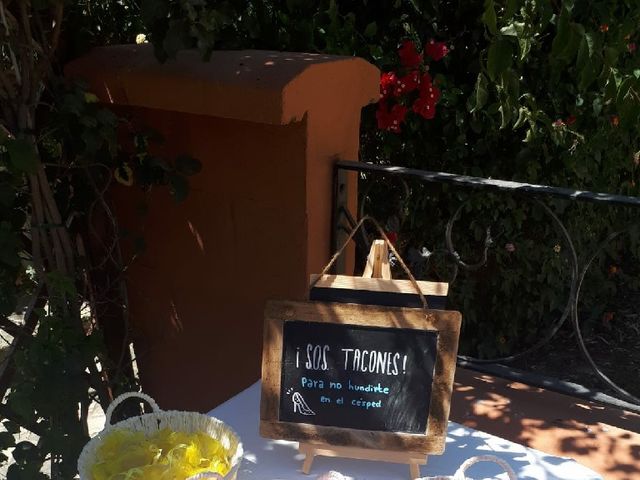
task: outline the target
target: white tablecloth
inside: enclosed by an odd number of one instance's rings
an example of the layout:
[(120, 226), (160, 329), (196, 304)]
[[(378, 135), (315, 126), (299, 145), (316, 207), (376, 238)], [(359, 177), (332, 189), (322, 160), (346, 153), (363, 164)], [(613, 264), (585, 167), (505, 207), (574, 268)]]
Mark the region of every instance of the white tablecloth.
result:
[[(209, 414), (223, 420), (239, 434), (244, 445), (245, 455), (236, 480), (313, 480), (320, 474), (332, 470), (342, 473), (346, 478), (356, 480), (406, 480), (410, 477), (408, 465), (338, 458), (316, 457), (310, 475), (302, 474), (301, 467), (304, 456), (298, 453), (296, 442), (264, 439), (259, 436), (260, 383), (258, 382), (213, 410)], [(421, 467), (421, 476), (452, 475), (461, 463), (469, 457), (477, 455), (494, 455), (508, 462), (521, 480), (531, 479), (542, 480), (602, 480), (601, 476), (571, 459), (553, 456), (449, 421), (446, 450), (443, 455), (429, 457), (427, 465)], [(496, 464), (480, 463), (467, 470), (467, 477), (475, 479), (507, 479), (506, 474), (497, 475), (501, 470)]]

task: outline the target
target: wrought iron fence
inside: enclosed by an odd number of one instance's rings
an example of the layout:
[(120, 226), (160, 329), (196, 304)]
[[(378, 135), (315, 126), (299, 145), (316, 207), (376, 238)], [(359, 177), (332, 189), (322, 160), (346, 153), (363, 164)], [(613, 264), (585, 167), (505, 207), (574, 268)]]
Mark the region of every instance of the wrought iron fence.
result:
[[(511, 355), (492, 358), (478, 358), (467, 356), (459, 356), (459, 362), (475, 365), (508, 363), (528, 355), (549, 343), (569, 318), (580, 351), (597, 377), (622, 399), (640, 406), (640, 399), (620, 386), (602, 371), (589, 350), (581, 327), (579, 305), (585, 277), (597, 257), (609, 243), (623, 234), (625, 229), (609, 233), (595, 250), (590, 252), (578, 252), (573, 237), (561, 219), (546, 203), (552, 198), (572, 202), (589, 202), (600, 205), (628, 207), (634, 209), (640, 207), (640, 198), (636, 197), (576, 190), (540, 185), (420, 170), (395, 166), (379, 165), (350, 161), (338, 161), (335, 166), (333, 243), (335, 247), (356, 222), (347, 206), (347, 172), (355, 172), (367, 176), (389, 176), (407, 179), (411, 178), (424, 183), (447, 185), (462, 189), (513, 195), (538, 205), (556, 227), (568, 249), (570, 283), (568, 297), (562, 313), (535, 344)], [(455, 267), (449, 283), (455, 282), (459, 269), (471, 271), (480, 269), (486, 264), (489, 250), (493, 243), (490, 229), (486, 230), (481, 258), (476, 263), (465, 262), (455, 248), (452, 232), (465, 204), (460, 204), (446, 224), (443, 249), (423, 252), (426, 263), (435, 255), (446, 255)], [(361, 239), (367, 241), (366, 236)]]

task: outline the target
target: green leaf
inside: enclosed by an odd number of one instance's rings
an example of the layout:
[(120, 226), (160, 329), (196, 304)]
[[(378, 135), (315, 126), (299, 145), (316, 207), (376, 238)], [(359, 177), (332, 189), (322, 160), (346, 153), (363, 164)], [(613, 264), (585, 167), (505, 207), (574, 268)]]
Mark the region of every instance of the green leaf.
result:
[(500, 33), (507, 36), (512, 36), (519, 37), (523, 36), (525, 24), (522, 22), (512, 22), (512, 23), (500, 29)]
[(595, 97), (592, 103), (593, 113), (595, 117), (599, 116), (602, 110), (602, 99), (599, 97)]
[(10, 267), (18, 267), (20, 260), (18, 255), (19, 245), (18, 237), (15, 231), (13, 231), (11, 224), (5, 220), (0, 223), (0, 264), (4, 264)]
[(507, 0), (503, 17), (504, 20), (508, 20), (512, 18), (513, 16), (521, 6), (522, 0)]
[(140, 7), (141, 15), (143, 22), (149, 27), (159, 20), (166, 18), (169, 13), (169, 7), (170, 3), (169, 0), (142, 0)]
[(189, 23), (185, 20), (180, 20), (178, 21), (173, 21), (167, 31), (162, 44), (165, 51), (169, 58), (175, 58), (178, 52), (191, 46), (192, 42), (190, 35)]
[(491, 45), (488, 52), (487, 71), (491, 80), (495, 81), (501, 73), (511, 66), (513, 58), (513, 52), (511, 44), (505, 37), (498, 37)]
[(579, 47), (576, 62), (576, 69), (579, 73), (579, 81), (578, 86), (581, 91), (585, 91), (593, 82), (598, 77), (598, 69), (600, 66), (600, 59), (594, 55), (593, 43), (593, 39), (590, 34), (585, 34), (583, 37)]
[(364, 31), (364, 36), (368, 38), (371, 38), (375, 36), (377, 32), (377, 24), (374, 20), (374, 22), (369, 23), (366, 27)]
[(604, 96), (605, 104), (607, 101), (617, 98), (618, 88), (620, 81), (618, 72), (612, 68), (605, 84), (604, 91)]
[(566, 47), (569, 39), (570, 31), (569, 12), (566, 8), (562, 8), (561, 15), (557, 18), (556, 31), (556, 35), (553, 40), (552, 44), (551, 53), (551, 57), (557, 57)]
[(594, 38), (592, 33), (590, 32), (585, 32), (584, 35), (583, 39), (586, 44), (588, 50), (588, 54), (591, 58), (594, 54)]
[(507, 127), (511, 120), (512, 114), (511, 107), (508, 101), (504, 102), (506, 103), (501, 104), (498, 110), (501, 116), (501, 122), (500, 129), (503, 129)]
[(584, 28), (582, 25), (575, 23), (571, 23), (568, 28), (568, 34), (565, 42), (556, 54), (556, 59), (566, 62), (571, 62), (576, 54), (584, 35)]
[(373, 60), (378, 61), (384, 57), (384, 51), (380, 45), (369, 45), (369, 53), (371, 57)]
[(183, 175), (174, 174), (169, 177), (170, 190), (176, 202), (179, 203), (183, 201), (187, 198), (189, 191), (189, 185), (187, 180)]
[(520, 107), (518, 114), (518, 117), (513, 127), (514, 130), (523, 126), (528, 117), (529, 111), (526, 107)]
[(102, 124), (108, 126), (115, 127), (117, 123), (118, 119), (116, 115), (111, 111), (107, 109), (101, 109), (96, 112), (95, 116), (97, 121)]
[(470, 111), (472, 113), (479, 110), (483, 108), (486, 103), (488, 99), (488, 81), (486, 77), (483, 73), (479, 73), (476, 81), (473, 98), (472, 107)]
[(85, 92), (84, 95), (84, 99), (86, 103), (97, 103), (99, 102), (99, 98), (93, 93), (89, 92)]
[(11, 165), (16, 172), (32, 174), (36, 171), (38, 164), (38, 156), (34, 145), (29, 141), (25, 139), (11, 139), (5, 144), (9, 157)]
[(598, 76), (597, 65), (595, 61), (590, 61), (585, 65), (580, 74), (580, 78), (578, 86), (580, 90), (585, 91), (593, 82)]
[(637, 87), (635, 78), (627, 78), (620, 86), (616, 104), (620, 117), (621, 125), (627, 128), (634, 128), (638, 120), (638, 116), (640, 113), (640, 103), (635, 92)]
[(520, 60), (524, 60), (526, 58), (530, 51), (532, 45), (532, 41), (529, 37), (525, 37), (523, 38), (519, 38), (518, 41), (520, 49)]
[(200, 172), (202, 168), (202, 165), (200, 161), (190, 156), (186, 155), (179, 155), (175, 160), (175, 167), (177, 172), (183, 175), (188, 176), (194, 175)]
[(497, 33), (497, 19), (495, 9), (494, 0), (485, 0), (485, 8), (484, 12), (482, 16), (482, 20), (491, 34), (496, 35)]

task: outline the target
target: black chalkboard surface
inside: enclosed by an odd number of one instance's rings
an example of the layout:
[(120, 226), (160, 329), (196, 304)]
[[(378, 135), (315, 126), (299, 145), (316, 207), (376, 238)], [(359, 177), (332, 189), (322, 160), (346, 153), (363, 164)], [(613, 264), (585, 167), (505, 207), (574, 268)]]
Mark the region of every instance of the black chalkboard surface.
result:
[[(421, 298), (416, 293), (405, 293), (378, 291), (341, 289), (331, 288), (322, 288), (316, 287), (310, 290), (309, 299), (314, 301), (333, 302), (349, 303), (395, 307), (399, 307), (422, 308)], [(445, 309), (447, 296), (439, 296), (425, 295), (430, 309)]]
[[(396, 280), (375, 278), (353, 277), (342, 275), (325, 275), (321, 276), (311, 275), (311, 281), (312, 287), (309, 294), (309, 299), (313, 301), (349, 303), (393, 307), (423, 308), (423, 305), (414, 285), (408, 280)], [(417, 283), (427, 301), (429, 309), (444, 310), (446, 306), (448, 283), (419, 281)]]
[(375, 431), (425, 434), (427, 426), (439, 332), (409, 328), (381, 327), (291, 320), (284, 323), (280, 388), (279, 421)]

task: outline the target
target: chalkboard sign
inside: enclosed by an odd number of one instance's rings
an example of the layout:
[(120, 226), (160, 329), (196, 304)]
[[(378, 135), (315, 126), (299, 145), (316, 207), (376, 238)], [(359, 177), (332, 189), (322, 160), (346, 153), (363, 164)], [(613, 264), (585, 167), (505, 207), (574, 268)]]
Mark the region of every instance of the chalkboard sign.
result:
[(378, 431), (421, 433), (426, 431), (437, 344), (437, 332), (422, 330), (298, 321), (284, 323), (282, 370), (279, 415), (281, 421)]
[(265, 437), (357, 448), (414, 452), (429, 454), (441, 453), (444, 448), (461, 318), (459, 312), (337, 303), (280, 301), (267, 303), (265, 311), (260, 432)]

